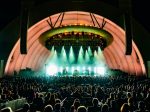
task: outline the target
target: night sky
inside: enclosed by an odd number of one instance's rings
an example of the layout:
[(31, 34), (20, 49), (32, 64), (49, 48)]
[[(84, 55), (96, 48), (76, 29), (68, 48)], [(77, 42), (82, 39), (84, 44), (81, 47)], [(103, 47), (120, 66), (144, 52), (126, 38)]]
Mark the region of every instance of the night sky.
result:
[[(17, 16), (20, 15), (20, 0), (2, 0), (0, 4), (0, 30), (1, 30), (9, 23)], [(150, 31), (150, 7), (149, 0), (132, 0), (132, 5), (133, 17), (140, 23), (149, 31)], [(117, 4), (117, 0), (101, 0), (103, 1), (112, 5), (113, 5)], [(40, 3), (40, 0), (36, 0), (37, 3)], [(49, 0), (45, 0), (47, 1)]]

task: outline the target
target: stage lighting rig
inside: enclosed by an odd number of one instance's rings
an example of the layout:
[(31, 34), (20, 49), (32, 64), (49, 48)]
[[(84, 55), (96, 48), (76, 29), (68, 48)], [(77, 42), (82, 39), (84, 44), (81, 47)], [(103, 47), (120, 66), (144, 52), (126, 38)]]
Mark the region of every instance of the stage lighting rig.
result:
[(89, 47), (97, 49), (97, 47), (100, 47), (102, 50), (112, 43), (113, 39), (112, 35), (108, 32), (106, 30), (95, 27), (82, 25), (68, 25), (70, 26), (65, 26), (54, 28), (48, 31), (41, 35), (39, 39), (42, 44), (48, 49), (51, 50), (49, 49), (53, 46), (57, 47), (60, 46), (67, 46), (80, 47), (78, 46), (86, 47), (91, 46)]

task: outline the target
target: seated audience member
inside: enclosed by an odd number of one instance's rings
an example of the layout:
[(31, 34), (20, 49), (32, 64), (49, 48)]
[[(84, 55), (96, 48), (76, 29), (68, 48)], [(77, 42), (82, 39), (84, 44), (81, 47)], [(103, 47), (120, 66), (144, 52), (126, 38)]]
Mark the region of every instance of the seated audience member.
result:
[(103, 104), (105, 105), (102, 105), (101, 112), (109, 112), (109, 106), (107, 104)]
[(61, 112), (61, 107), (60, 103), (56, 103), (54, 107), (54, 112)]
[(122, 97), (122, 92), (118, 92), (120, 93), (117, 93), (117, 97), (115, 101), (116, 101), (117, 109), (117, 111), (120, 111), (121, 106), (126, 102)]
[(130, 112), (129, 109), (129, 105), (126, 103), (124, 103), (121, 107), (120, 112)]
[(55, 98), (56, 100), (55, 95), (56, 94), (51, 94), (50, 100), (49, 100), (48, 104), (52, 105), (53, 108), (55, 105), (55, 100), (56, 102)]
[(104, 99), (105, 99), (105, 94), (101, 88), (102, 87), (98, 87), (96, 92), (96, 96), (98, 99), (100, 101)]
[(88, 107), (88, 112), (99, 112), (101, 109), (100, 105), (99, 107), (99, 102), (97, 98), (93, 98), (92, 102), (93, 104), (93, 106)]
[(61, 107), (61, 112), (66, 112), (66, 111), (64, 107)]
[(76, 111), (77, 111), (77, 109), (80, 105), (80, 100), (79, 99), (75, 99), (73, 105), (71, 106), (71, 110), (75, 109), (73, 110)]
[[(132, 97), (131, 92), (127, 92), (125, 98), (124, 99), (124, 103), (127, 103), (129, 98), (131, 98)], [(122, 103), (121, 107), (123, 105)]]
[(144, 100), (146, 106), (146, 110), (147, 108), (150, 112), (150, 92), (148, 93), (147, 94), (147, 95), (145, 99)]
[(51, 94), (52, 93), (48, 92), (44, 99), (44, 104), (47, 105), (48, 105), (51, 95)]
[(51, 105), (47, 105), (44, 107), (44, 111), (42, 112), (53, 112), (53, 107)]
[(115, 100), (113, 100), (110, 102), (110, 106), (109, 111), (112, 112), (120, 112), (120, 110), (118, 110), (118, 106)]
[(6, 94), (2, 94), (1, 96), (0, 103), (4, 103), (8, 101)]
[(77, 108), (77, 112), (87, 112), (87, 110), (85, 106), (80, 106)]
[(128, 103), (130, 112), (132, 112), (136, 110), (136, 106), (134, 104), (134, 100), (131, 96), (128, 100)]
[(74, 112), (75, 111), (75, 107), (72, 105), (70, 108), (70, 112)]
[(137, 112), (150, 112), (147, 110), (146, 109), (145, 107), (146, 107), (144, 102), (142, 101), (141, 100), (138, 104), (138, 110), (134, 111)]
[(30, 112), (30, 105), (27, 103), (25, 103), (23, 107), (22, 112)]
[(43, 100), (42, 95), (41, 95), (38, 93), (36, 93), (36, 96), (33, 101), (33, 104), (36, 110), (41, 111), (41, 109), (42, 109), (44, 105), (44, 101)]

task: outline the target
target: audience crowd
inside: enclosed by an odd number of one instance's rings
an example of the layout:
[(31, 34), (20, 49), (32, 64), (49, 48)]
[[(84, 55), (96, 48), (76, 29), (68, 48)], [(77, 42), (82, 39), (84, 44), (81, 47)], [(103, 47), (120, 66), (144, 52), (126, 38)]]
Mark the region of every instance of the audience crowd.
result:
[(60, 77), (56, 76), (52, 77), (53, 76), (46, 77), (42, 76), (34, 77), (22, 77), (18, 76), (8, 77), (4, 77), (0, 79), (0, 104), (4, 104), (7, 102), (22, 98), (25, 98), (27, 102), (24, 105), (21, 109), (13, 110), (9, 107), (3, 106), (0, 107), (1, 108), (0, 112), (13, 112), (11, 111), (20, 112), (150, 112), (150, 79), (145, 77), (141, 77), (124, 74), (126, 75), (122, 75), (114, 76), (109, 75), (109, 77), (88, 76), (80, 77), (82, 76), (76, 77)]

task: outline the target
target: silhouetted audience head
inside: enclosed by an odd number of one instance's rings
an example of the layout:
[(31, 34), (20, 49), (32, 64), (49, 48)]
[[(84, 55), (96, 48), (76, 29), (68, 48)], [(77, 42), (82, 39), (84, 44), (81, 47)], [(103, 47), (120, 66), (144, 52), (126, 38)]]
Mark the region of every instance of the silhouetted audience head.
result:
[(55, 103), (61, 103), (61, 100), (59, 99), (55, 99)]
[(76, 111), (77, 109), (80, 105), (80, 100), (79, 99), (75, 99), (73, 105), (75, 109)]
[(109, 98), (114, 99), (114, 93), (110, 93), (110, 94)]
[(92, 102), (94, 106), (97, 106), (99, 102), (97, 98), (93, 98)]
[(127, 92), (127, 98), (130, 98), (132, 96), (130, 92)]
[(87, 110), (85, 106), (80, 106), (77, 108), (77, 112), (87, 112)]
[(49, 104), (53, 106), (54, 108), (55, 102), (55, 94), (51, 94), (50, 101), (49, 99)]
[(145, 103), (142, 101), (141, 100), (138, 104), (139, 111), (140, 110), (145, 110)]
[(109, 108), (107, 104), (103, 104), (105, 105), (102, 105), (101, 112), (109, 112)]
[(47, 105), (44, 107), (44, 111), (42, 112), (53, 112), (53, 107), (51, 105)]
[(49, 98), (51, 97), (51, 93), (49, 91), (46, 96)]

